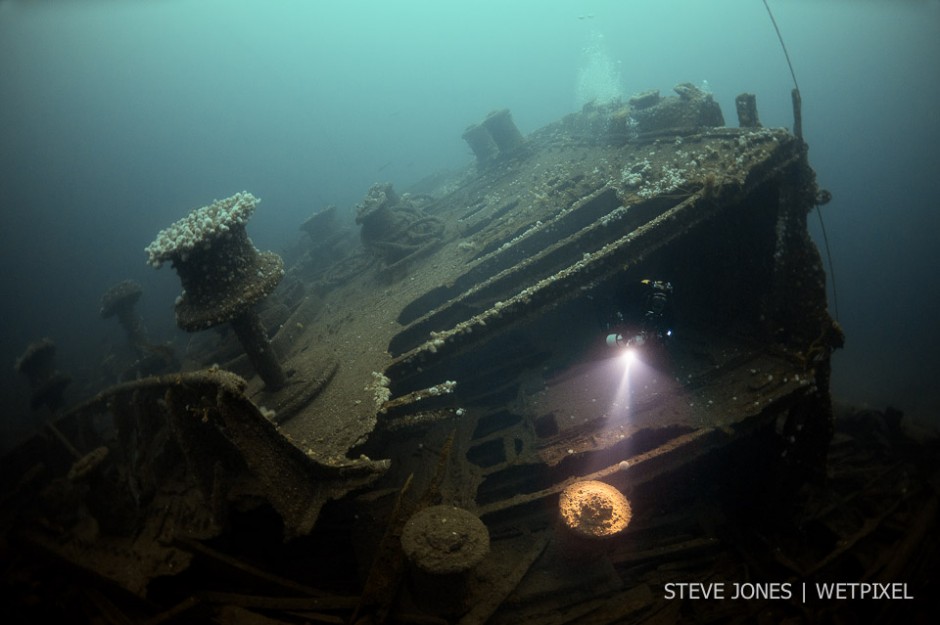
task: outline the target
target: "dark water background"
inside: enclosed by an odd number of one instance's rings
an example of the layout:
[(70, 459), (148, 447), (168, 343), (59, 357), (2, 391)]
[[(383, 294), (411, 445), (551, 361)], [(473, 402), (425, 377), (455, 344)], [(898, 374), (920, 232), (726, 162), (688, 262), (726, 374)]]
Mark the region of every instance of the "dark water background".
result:
[[(98, 299), (110, 285), (129, 277), (146, 289), (140, 308), (155, 340), (188, 339), (174, 327), (172, 304), (181, 287), (169, 266), (157, 271), (146, 265), (143, 249), (161, 229), (200, 206), (245, 188), (263, 200), (247, 229), (258, 247), (281, 252), (299, 240), (298, 224), (330, 202), (350, 211), (374, 181), (391, 181), (400, 190), (441, 169), (461, 169), (473, 160), (460, 132), (495, 108), (509, 107), (524, 134), (579, 109), (586, 99), (706, 81), (733, 126), (735, 94), (753, 91), (765, 126), (791, 126), (790, 75), (765, 8), (759, 0), (505, 1), (486, 0), (312, 1), (288, 0), (0, 1), (0, 361), (3, 447), (29, 423), (28, 390), (11, 365), (31, 341), (46, 335), (57, 341), (59, 368), (80, 379), (91, 377), (110, 346), (124, 340), (115, 321), (98, 318)], [(804, 132), (820, 182), (835, 198), (824, 210), (837, 281), (840, 318), (848, 344), (834, 359), (833, 391), (837, 398), (881, 407), (890, 403), (918, 417), (940, 423), (940, 282), (937, 278), (940, 213), (940, 4), (936, 0), (874, 1), (777, 0), (771, 3), (791, 54), (803, 96)], [(811, 214), (812, 234), (821, 243), (817, 219)]]

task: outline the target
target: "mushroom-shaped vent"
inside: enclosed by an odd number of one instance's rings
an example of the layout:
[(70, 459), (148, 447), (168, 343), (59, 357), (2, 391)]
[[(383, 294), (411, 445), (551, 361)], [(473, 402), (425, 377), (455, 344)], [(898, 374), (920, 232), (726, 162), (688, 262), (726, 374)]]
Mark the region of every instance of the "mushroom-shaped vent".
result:
[(127, 311), (131, 311), (143, 292), (139, 283), (133, 280), (125, 280), (110, 288), (102, 297), (100, 301), (100, 316), (106, 319), (118, 314), (119, 317)]
[(157, 237), (146, 249), (150, 264), (156, 267), (169, 260), (179, 276), (184, 290), (176, 302), (176, 324), (184, 330), (193, 332), (227, 322), (231, 323), (256, 370), (271, 390), (279, 389), (285, 384), (285, 375), (272, 350), (253, 306), (272, 292), (284, 275), (283, 260), (272, 252), (259, 252), (247, 236), (245, 225), (259, 200), (248, 192), (242, 192), (198, 209), (159, 233)]

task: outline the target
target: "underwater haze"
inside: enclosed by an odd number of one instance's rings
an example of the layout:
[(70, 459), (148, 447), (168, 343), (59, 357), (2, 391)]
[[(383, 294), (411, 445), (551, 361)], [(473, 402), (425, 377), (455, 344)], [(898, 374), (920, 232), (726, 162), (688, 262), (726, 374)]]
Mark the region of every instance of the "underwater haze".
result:
[[(68, 399), (76, 401), (111, 347), (124, 339), (115, 321), (98, 318), (98, 298), (113, 284), (129, 277), (144, 285), (141, 310), (154, 340), (185, 342), (190, 337), (174, 327), (173, 302), (181, 288), (173, 269), (148, 267), (144, 249), (162, 228), (211, 201), (246, 189), (262, 200), (247, 229), (259, 249), (283, 253), (300, 240), (299, 223), (330, 203), (349, 213), (374, 182), (392, 182), (401, 190), (440, 170), (460, 170), (474, 161), (461, 132), (493, 109), (508, 108), (523, 134), (557, 120), (592, 100), (607, 101), (657, 87), (665, 94), (678, 82), (707, 83), (730, 126), (735, 120), (734, 96), (754, 92), (764, 126), (792, 126), (790, 72), (769, 16), (761, 0), (502, 1), (490, 0), (307, 1), (297, 0), (32, 1), (0, 0), (0, 189), (3, 314), (0, 347), (0, 399), (4, 404), (3, 447), (31, 426), (28, 386), (11, 366), (29, 343), (46, 335), (57, 343), (57, 367), (75, 377)], [(838, 400), (897, 408), (940, 424), (940, 283), (937, 279), (940, 181), (940, 71), (940, 4), (936, 0), (872, 1), (777, 0), (769, 2), (788, 47), (802, 94), (804, 134), (819, 184), (835, 198), (822, 208), (838, 292), (838, 317), (848, 339), (833, 361), (833, 396)], [(815, 213), (809, 223), (825, 259), (822, 231)]]

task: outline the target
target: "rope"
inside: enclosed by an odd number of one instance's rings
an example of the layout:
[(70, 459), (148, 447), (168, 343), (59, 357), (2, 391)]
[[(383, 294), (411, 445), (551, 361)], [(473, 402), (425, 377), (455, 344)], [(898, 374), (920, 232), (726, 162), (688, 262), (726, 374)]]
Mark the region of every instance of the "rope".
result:
[(834, 267), (831, 256), (829, 242), (822, 215), (821, 205), (816, 204), (817, 214), (822, 232), (829, 270), (829, 281), (832, 287), (833, 309), (836, 321), (840, 321), (836, 282), (834, 271)]
[(794, 69), (789, 56), (787, 49), (776, 21), (767, 1), (768, 0), (763, 0), (763, 2), (777, 35), (786, 59), (794, 85), (798, 92), (799, 88)]
[[(762, 0), (772, 23), (785, 57), (794, 85), (793, 96), (794, 118), (794, 132), (802, 141), (801, 97), (798, 83), (791, 60), (780, 30), (767, 0)], [(826, 231), (822, 214), (821, 204), (828, 202), (827, 198), (824, 202), (816, 202), (816, 208), (824, 243), (828, 267), (829, 278), (832, 288), (833, 311), (837, 322), (839, 319), (839, 312), (836, 282), (828, 237)]]

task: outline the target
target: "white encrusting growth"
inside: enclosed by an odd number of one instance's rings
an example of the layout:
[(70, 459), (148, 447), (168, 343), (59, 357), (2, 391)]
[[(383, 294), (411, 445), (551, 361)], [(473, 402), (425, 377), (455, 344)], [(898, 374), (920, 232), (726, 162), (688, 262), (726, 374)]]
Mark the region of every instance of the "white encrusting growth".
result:
[(216, 200), (211, 204), (195, 210), (185, 217), (159, 232), (155, 240), (145, 248), (150, 266), (157, 268), (165, 261), (178, 257), (185, 262), (189, 253), (198, 247), (209, 244), (214, 238), (227, 233), (235, 226), (242, 226), (247, 222), (260, 200), (246, 190), (224, 199)]

